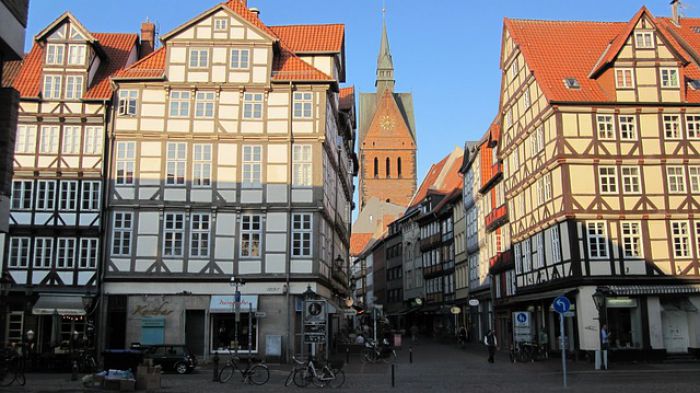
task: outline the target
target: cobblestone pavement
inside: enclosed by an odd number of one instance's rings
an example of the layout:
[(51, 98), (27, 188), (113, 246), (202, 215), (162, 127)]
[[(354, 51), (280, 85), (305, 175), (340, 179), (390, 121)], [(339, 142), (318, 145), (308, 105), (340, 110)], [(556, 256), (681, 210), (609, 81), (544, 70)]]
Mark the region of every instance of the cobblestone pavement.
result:
[[(425, 392), (429, 391), (450, 392), (596, 392), (633, 393), (654, 392), (698, 392), (700, 384), (700, 364), (662, 364), (632, 363), (612, 364), (609, 371), (595, 371), (592, 364), (587, 362), (569, 362), (569, 390), (562, 389), (561, 364), (559, 358), (541, 362), (512, 364), (505, 353), (498, 353), (495, 364), (487, 364), (485, 348), (477, 346), (460, 349), (453, 346), (427, 342), (416, 344), (413, 350), (414, 363), (410, 364), (408, 347), (398, 351), (399, 359), (395, 366), (396, 388), (391, 388), (391, 366), (387, 364), (371, 365), (363, 364), (357, 356), (351, 357), (350, 363), (345, 366), (346, 382), (341, 391), (352, 392)], [(208, 393), (229, 392), (267, 392), (319, 390), (313, 387), (302, 389), (294, 387), (286, 388), (282, 385), (290, 368), (285, 365), (271, 365), (271, 380), (264, 386), (242, 385), (238, 379), (225, 384), (211, 383), (211, 370), (201, 369), (190, 375), (163, 374), (163, 393), (204, 392)], [(79, 382), (71, 382), (69, 374), (28, 374), (26, 387), (0, 388), (1, 392), (79, 392), (84, 391)]]

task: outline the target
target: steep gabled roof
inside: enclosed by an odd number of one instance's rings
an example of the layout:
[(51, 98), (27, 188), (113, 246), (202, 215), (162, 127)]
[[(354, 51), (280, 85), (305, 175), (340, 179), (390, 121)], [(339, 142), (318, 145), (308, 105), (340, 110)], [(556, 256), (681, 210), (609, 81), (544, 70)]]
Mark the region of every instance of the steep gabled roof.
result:
[(93, 43), (98, 40), (88, 29), (84, 27), (77, 18), (70, 12), (66, 11), (45, 28), (41, 31), (34, 37), (35, 41), (39, 41), (43, 39), (52, 32), (55, 28), (66, 20), (69, 20), (71, 24), (77, 26), (82, 32), (84, 34), (87, 41)]
[(279, 81), (326, 81), (331, 82), (335, 80), (332, 77), (303, 61), (282, 43), (279, 55), (275, 57), (273, 64), (272, 80)]
[(114, 79), (136, 79), (140, 80), (145, 79), (162, 79), (164, 76), (164, 72), (166, 57), (166, 51), (165, 47), (161, 47), (147, 56), (131, 65), (125, 69), (118, 72), (114, 75)]
[(330, 53), (342, 53), (345, 31), (345, 26), (341, 24), (323, 24), (321, 25), (298, 25), (276, 26), (270, 26), (270, 30), (276, 34), (282, 42), (284, 42), (290, 50), (297, 54)]
[(342, 110), (348, 110), (355, 106), (355, 94), (354, 85), (349, 87), (341, 88), (339, 94), (339, 108)]
[(423, 180), (420, 186), (413, 196), (409, 204), (409, 209), (415, 206), (425, 199), (430, 192), (435, 192), (443, 194), (451, 193), (454, 189), (462, 189), (463, 177), (459, 171), (462, 164), (462, 160), (464, 152), (462, 148), (456, 147), (453, 151), (440, 161), (432, 166)]
[(23, 61), (21, 60), (5, 60), (2, 65), (2, 74), (1, 87), (5, 88), (13, 86), (13, 82), (18, 75), (21, 70)]
[(352, 233), (350, 241), (350, 256), (356, 256), (360, 255), (372, 238), (373, 234), (371, 233)]

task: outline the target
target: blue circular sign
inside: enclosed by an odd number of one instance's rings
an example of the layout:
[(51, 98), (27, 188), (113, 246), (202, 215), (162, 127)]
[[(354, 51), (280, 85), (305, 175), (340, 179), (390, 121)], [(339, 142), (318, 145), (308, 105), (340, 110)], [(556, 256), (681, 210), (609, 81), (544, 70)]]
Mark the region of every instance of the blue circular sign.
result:
[(527, 314), (523, 313), (520, 313), (516, 314), (516, 319), (519, 323), (523, 323), (527, 322)]
[(565, 313), (569, 311), (571, 307), (571, 303), (568, 298), (564, 296), (560, 296), (555, 299), (554, 300), (552, 304), (554, 311), (561, 314)]

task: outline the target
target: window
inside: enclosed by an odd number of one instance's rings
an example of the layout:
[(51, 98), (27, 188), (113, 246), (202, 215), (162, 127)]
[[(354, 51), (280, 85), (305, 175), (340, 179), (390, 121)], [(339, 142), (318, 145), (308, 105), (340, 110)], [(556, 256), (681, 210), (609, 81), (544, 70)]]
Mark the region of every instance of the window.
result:
[(82, 97), (83, 83), (83, 76), (66, 76), (66, 92), (65, 99), (79, 99)]
[(59, 203), (59, 211), (75, 211), (77, 207), (78, 191), (78, 181), (64, 181), (66, 180), (60, 182), (60, 190), (59, 194), (60, 198)]
[(70, 39), (73, 40), (85, 40), (85, 38), (81, 33), (75, 26), (71, 26), (70, 33)]
[(610, 194), (617, 193), (617, 184), (616, 167), (598, 167), (599, 179), (599, 189), (602, 194)]
[(38, 237), (35, 239), (34, 258), (34, 266), (37, 268), (50, 268), (52, 264), (53, 252), (53, 239), (44, 237)]
[(378, 158), (375, 157), (373, 161), (374, 166), (373, 167), (374, 178), (378, 177)]
[(700, 139), (700, 115), (687, 115), (686, 120), (688, 139)]
[(700, 253), (700, 221), (696, 221), (695, 226), (696, 244), (697, 248), (696, 248)]
[(101, 187), (101, 183), (98, 181), (82, 181), (82, 187), (81, 210), (86, 211), (100, 211)]
[(631, 258), (635, 259), (643, 257), (641, 245), (641, 226), (639, 222), (622, 222), (621, 225), (623, 249), (625, 258)]
[(559, 229), (560, 228), (556, 225), (551, 228), (550, 235), (552, 251), (552, 263), (558, 263), (562, 261), (561, 254), (561, 246)]
[(202, 213), (193, 213), (191, 216), (191, 228), (190, 251), (190, 256), (196, 258), (205, 258), (209, 257), (210, 229), (210, 224), (211, 218), (210, 214)]
[(36, 209), (42, 211), (50, 211), (54, 210), (55, 205), (56, 193), (56, 182), (54, 181), (39, 180), (37, 184), (38, 189), (37, 194), (37, 198)]
[(260, 247), (262, 230), (261, 219), (261, 215), (245, 214), (241, 218), (241, 242), (240, 257), (260, 257)]
[(35, 153), (36, 147), (36, 126), (18, 125), (15, 144), (15, 153), (27, 153), (31, 154)]
[(531, 261), (531, 244), (530, 239), (526, 239), (521, 243), (522, 245), (523, 261), (523, 271), (525, 272), (529, 272), (532, 270)]
[(186, 152), (187, 144), (183, 142), (176, 143), (170, 141), (167, 145), (166, 179), (166, 185), (185, 185), (186, 156)]
[(592, 259), (600, 259), (608, 257), (607, 236), (606, 222), (587, 222), (586, 225), (587, 230), (588, 250), (589, 257)]
[(249, 49), (231, 49), (231, 58), (230, 67), (233, 69), (248, 69), (249, 65)]
[(644, 49), (649, 48), (653, 48), (654, 44), (653, 33), (651, 32), (635, 32), (635, 44), (637, 49), (644, 48)]
[(29, 251), (30, 253), (30, 245), (31, 239), (28, 237), (12, 237), (10, 240), (10, 244), (8, 266), (11, 268), (24, 268), (28, 267), (30, 258)]
[(207, 187), (211, 185), (211, 171), (212, 149), (212, 144), (194, 144), (193, 147), (194, 152), (193, 165), (193, 186), (198, 187)]
[(68, 269), (73, 268), (75, 258), (76, 258), (76, 238), (58, 238), (57, 246), (56, 269)]
[(135, 116), (137, 112), (138, 91), (134, 90), (120, 90), (119, 93), (118, 110), (118, 114), (124, 116)]
[(116, 185), (134, 185), (135, 154), (135, 142), (117, 142), (116, 153)]
[(46, 99), (59, 99), (61, 96), (61, 91), (62, 77), (54, 75), (45, 75), (44, 80), (43, 97)]
[(640, 193), (640, 168), (635, 166), (622, 166), (621, 169), (621, 174), (623, 186), (623, 192), (626, 194), (636, 194)]
[(533, 256), (533, 269), (539, 269), (544, 267), (544, 248), (543, 233), (541, 232), (534, 235), (531, 240), (532, 240), (533, 244), (532, 246), (535, 253)]
[(511, 67), (511, 79), (515, 79), (517, 77), (519, 69), (518, 63), (518, 59), (516, 58), (515, 58), (512, 63), (510, 69)]
[(245, 93), (244, 96), (244, 119), (261, 119), (262, 117), (263, 94), (259, 93)]
[(536, 184), (536, 188), (537, 206), (539, 206), (543, 204), (545, 200), (544, 197), (544, 177), (542, 177), (537, 180)]
[(598, 138), (605, 140), (610, 140), (615, 138), (614, 126), (613, 117), (612, 115), (598, 115), (597, 118)]
[(67, 154), (80, 154), (80, 149), (81, 127), (77, 126), (63, 126), (63, 138), (62, 153)]
[(43, 126), (41, 130), (40, 153), (58, 153), (59, 130), (59, 126)]
[(163, 255), (166, 257), (179, 257), (183, 256), (184, 238), (185, 226), (184, 228), (185, 218), (184, 214), (178, 213), (165, 213), (164, 218), (163, 245)]
[(190, 52), (190, 59), (189, 64), (190, 68), (207, 68), (209, 63), (209, 53), (208, 49), (190, 49), (189, 54)]
[(547, 201), (551, 200), (553, 195), (552, 184), (552, 177), (551, 173), (547, 173), (547, 174), (543, 176), (544, 182), (544, 200)]
[(530, 107), (531, 105), (531, 101), (530, 92), (528, 88), (526, 88), (523, 94), (524, 105), (526, 109)]
[(312, 118), (312, 113), (313, 93), (294, 93), (294, 118)]
[(688, 169), (690, 181), (690, 188), (693, 193), (700, 193), (700, 166), (689, 166)]
[(634, 88), (633, 69), (615, 69), (616, 81), (616, 88)]
[(513, 248), (514, 248), (514, 252), (515, 270), (518, 275), (522, 273), (522, 261), (521, 248), (521, 244), (515, 244)]
[(214, 117), (215, 92), (197, 92), (196, 97), (196, 102), (195, 117), (200, 118), (210, 118)]
[(243, 146), (243, 187), (260, 187), (261, 185), (262, 150), (262, 146)]
[(69, 45), (69, 55), (68, 64), (73, 65), (81, 65), (85, 64), (86, 52), (86, 45)]
[(544, 149), (545, 140), (544, 131), (544, 126), (540, 126), (535, 132), (534, 137), (533, 155), (535, 155), (543, 151)]
[(390, 163), (390, 159), (387, 157), (385, 160), (385, 176), (386, 178), (390, 178), (391, 176), (391, 170)]
[(97, 264), (99, 247), (98, 246), (98, 238), (83, 238), (80, 241), (79, 268), (84, 269), (92, 269), (96, 268)]
[(397, 160), (397, 175), (400, 179), (402, 176), (402, 161), (401, 157), (398, 157)]
[(635, 117), (630, 115), (621, 115), (618, 117), (620, 129), (620, 139), (625, 140), (637, 140), (636, 128), (636, 124)]
[(293, 145), (293, 186), (312, 186), (312, 145)]
[(51, 65), (62, 65), (64, 62), (64, 56), (65, 46), (62, 44), (48, 44), (46, 50), (46, 64)]
[(112, 246), (112, 254), (115, 256), (129, 256), (131, 253), (131, 243), (133, 223), (133, 217), (132, 213), (124, 212), (114, 212), (114, 219), (113, 235)]
[(23, 181), (13, 181), (12, 186), (12, 193), (11, 210), (32, 210), (33, 181), (29, 180)]
[(665, 88), (675, 88), (679, 87), (679, 82), (678, 69), (674, 68), (663, 68), (659, 71), (661, 71), (661, 86)]
[(681, 134), (679, 116), (677, 115), (664, 115), (663, 118), (665, 137), (667, 139), (681, 139)]
[(684, 168), (680, 166), (670, 166), (666, 168), (667, 179), (668, 185), (668, 191), (671, 193), (686, 193), (685, 184), (685, 179)]
[(84, 154), (89, 155), (101, 155), (103, 152), (103, 136), (104, 134), (103, 127), (99, 126), (86, 126), (84, 134)]
[(170, 117), (189, 117), (189, 109), (190, 103), (191, 93), (187, 91), (171, 91), (170, 96)]
[(312, 235), (312, 214), (293, 214), (292, 225), (292, 256), (301, 257), (310, 257), (312, 247), (311, 243)]
[(673, 241), (674, 249), (674, 253), (675, 257), (680, 258), (690, 258), (689, 233), (688, 222), (682, 221), (671, 221), (671, 229)]
[(228, 20), (224, 18), (215, 18), (214, 21), (214, 31), (226, 31), (228, 24)]
[(519, 156), (519, 151), (518, 147), (516, 147), (511, 156), (511, 167), (513, 171), (513, 172), (517, 172), (519, 168), (520, 163)]

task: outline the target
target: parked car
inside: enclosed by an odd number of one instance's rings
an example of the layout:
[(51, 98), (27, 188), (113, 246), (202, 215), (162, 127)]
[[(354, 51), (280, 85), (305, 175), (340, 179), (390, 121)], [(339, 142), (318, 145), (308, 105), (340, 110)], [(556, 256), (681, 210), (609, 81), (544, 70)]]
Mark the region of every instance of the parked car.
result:
[(185, 345), (157, 345), (153, 346), (142, 347), (145, 359), (153, 359), (153, 365), (160, 365), (164, 371), (174, 371), (179, 374), (191, 373), (197, 364), (196, 358)]

